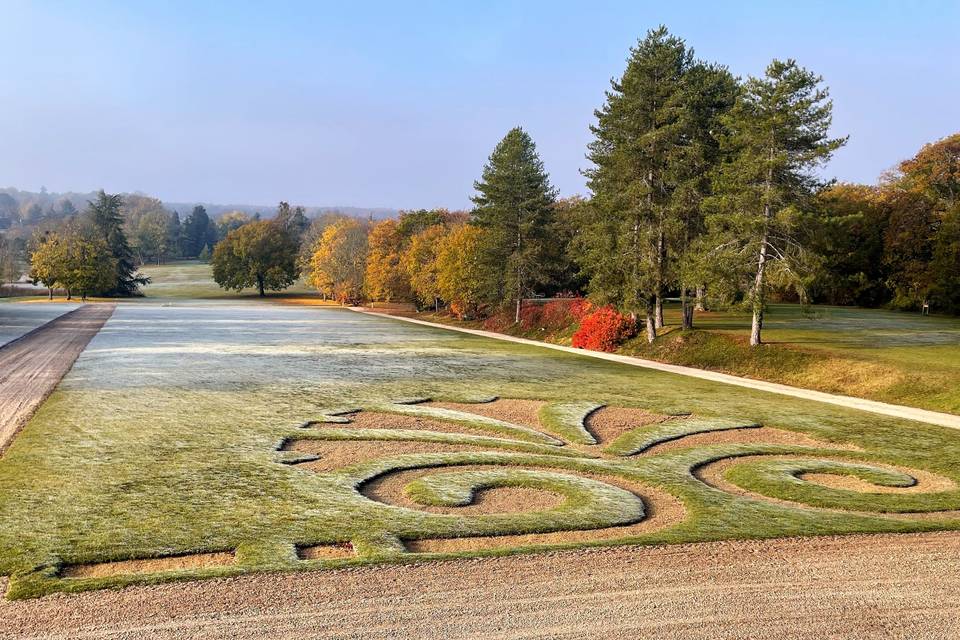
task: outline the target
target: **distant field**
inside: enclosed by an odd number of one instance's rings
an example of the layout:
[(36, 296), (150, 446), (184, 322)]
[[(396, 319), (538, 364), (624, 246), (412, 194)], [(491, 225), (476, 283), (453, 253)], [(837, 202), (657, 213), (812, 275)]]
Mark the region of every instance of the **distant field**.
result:
[[(145, 265), (139, 270), (151, 278), (151, 283), (142, 289), (147, 298), (194, 298), (198, 299), (252, 297), (258, 296), (255, 288), (244, 289), (241, 293), (221, 289), (212, 278), (212, 268), (210, 264), (194, 260), (173, 262), (159, 266)], [(301, 280), (291, 287), (281, 292), (267, 292), (269, 296), (316, 293)]]
[(296, 571), (348, 565), (512, 553), (546, 548), (631, 543), (645, 544), (838, 533), (960, 529), (960, 432), (567, 354), (354, 314), (346, 310), (221, 301), (188, 305), (122, 304), (0, 460), (0, 576), (10, 575), (10, 597), (270, 570)]

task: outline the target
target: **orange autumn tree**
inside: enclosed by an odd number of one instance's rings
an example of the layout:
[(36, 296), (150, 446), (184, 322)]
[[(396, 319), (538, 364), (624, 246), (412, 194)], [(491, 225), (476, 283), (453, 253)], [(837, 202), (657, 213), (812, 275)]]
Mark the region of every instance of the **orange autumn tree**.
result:
[(370, 300), (389, 302), (399, 300), (408, 300), (411, 296), (411, 287), (406, 273), (401, 264), (405, 239), (396, 220), (388, 219), (375, 225), (371, 230), (369, 236), (369, 250), (365, 271), (364, 292)]

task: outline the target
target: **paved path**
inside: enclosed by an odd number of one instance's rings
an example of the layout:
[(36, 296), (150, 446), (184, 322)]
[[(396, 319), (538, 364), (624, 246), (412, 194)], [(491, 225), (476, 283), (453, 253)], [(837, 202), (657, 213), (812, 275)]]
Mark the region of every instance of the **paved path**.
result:
[(83, 305), (0, 347), (0, 455), (20, 429), (70, 369), (76, 359), (114, 311), (115, 304)]
[(551, 349), (646, 368), (794, 397), (822, 402), (889, 416), (908, 419), (960, 430), (960, 416), (847, 396), (832, 394), (700, 369), (610, 353), (593, 351), (558, 345), (486, 331), (458, 327), (411, 318), (369, 311), (363, 308), (351, 307), (353, 311), (369, 315), (522, 344)]
[(816, 638), (933, 640), (960, 637), (960, 532), (936, 534), (880, 535), (713, 543), (659, 547), (627, 547), (400, 566), (272, 574), (56, 596), (30, 601), (0, 601), (0, 638), (87, 639), (307, 639), (498, 639), (545, 638), (726, 640), (751, 638), (804, 639)]

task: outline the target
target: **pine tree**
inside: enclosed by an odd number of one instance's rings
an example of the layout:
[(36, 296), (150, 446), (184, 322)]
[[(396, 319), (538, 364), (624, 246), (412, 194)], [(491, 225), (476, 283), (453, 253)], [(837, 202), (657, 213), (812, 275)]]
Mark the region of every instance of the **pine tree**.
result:
[(139, 286), (149, 284), (149, 278), (137, 273), (134, 261), (134, 256), (122, 227), (123, 221), (120, 211), (123, 202), (120, 194), (110, 195), (100, 190), (95, 201), (89, 203), (87, 216), (109, 248), (113, 258), (116, 262), (116, 276), (114, 285), (103, 291), (92, 291), (92, 293), (102, 293), (106, 295), (125, 296), (137, 295)]
[(650, 32), (632, 50), (623, 78), (612, 81), (603, 107), (595, 112), (597, 123), (591, 127), (595, 140), (588, 146), (588, 156), (595, 167), (586, 173), (593, 196), (593, 215), (582, 236), (581, 263), (590, 278), (589, 288), (594, 296), (615, 303), (631, 313), (642, 312), (646, 318), (648, 340), (652, 341), (662, 324), (662, 302), (672, 275), (669, 252), (671, 239), (682, 234), (682, 209), (673, 199), (679, 185), (689, 179), (699, 155), (691, 130), (696, 122), (691, 113), (691, 94), (688, 77), (695, 64), (693, 54), (681, 39), (671, 36), (664, 26)]
[(812, 172), (846, 142), (846, 138), (830, 139), (828, 133), (832, 118), (832, 106), (827, 89), (820, 87), (821, 78), (797, 65), (795, 61), (774, 60), (767, 68), (763, 78), (748, 78), (734, 108), (722, 119), (726, 130), (721, 136), (721, 148), (729, 154), (728, 160), (720, 165), (715, 175), (714, 209), (708, 217), (714, 247), (710, 258), (728, 273), (751, 274), (747, 302), (753, 313), (750, 345), (760, 345), (764, 310), (770, 281), (798, 288), (803, 296), (804, 277), (811, 269), (814, 257), (802, 239), (802, 213), (822, 183)]
[(473, 185), (478, 194), (472, 198), (475, 205), (472, 215), (472, 223), (487, 231), (483, 234), (485, 262), (495, 281), (494, 290), (487, 294), (498, 302), (515, 301), (515, 322), (519, 322), (522, 299), (532, 292), (533, 287), (546, 281), (546, 271), (543, 267), (546, 246), (552, 240), (549, 232), (556, 195), (530, 136), (517, 126), (498, 143), (483, 170), (482, 178)]

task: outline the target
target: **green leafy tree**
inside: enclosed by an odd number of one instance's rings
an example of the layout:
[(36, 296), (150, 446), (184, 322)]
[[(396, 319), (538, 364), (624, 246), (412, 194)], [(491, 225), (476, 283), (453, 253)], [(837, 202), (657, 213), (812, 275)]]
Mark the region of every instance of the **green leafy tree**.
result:
[(299, 276), (300, 270), (297, 260), (298, 244), (284, 228), (272, 221), (253, 221), (231, 232), (215, 246), (211, 259), (214, 279), (222, 288), (239, 291), (247, 287), (256, 287), (261, 297), (266, 295), (265, 290), (281, 290), (293, 284)]
[(170, 219), (165, 211), (151, 211), (140, 218), (136, 233), (136, 242), (143, 256), (154, 256), (157, 266), (161, 264), (170, 247), (169, 226)]
[(64, 261), (62, 267), (61, 282), (68, 292), (79, 292), (83, 301), (88, 295), (107, 290), (114, 285), (119, 261), (113, 256), (110, 245), (101, 237), (76, 231), (68, 234), (66, 239)]
[(66, 244), (60, 234), (53, 232), (47, 232), (34, 239), (34, 247), (30, 255), (30, 276), (34, 283), (41, 283), (48, 288), (48, 298), (53, 299), (53, 290), (58, 284), (63, 285), (66, 263)]
[(713, 247), (710, 258), (729, 273), (750, 276), (746, 301), (752, 312), (751, 345), (760, 345), (765, 306), (770, 285), (795, 287), (804, 298), (806, 281), (817, 261), (804, 238), (804, 210), (812, 210), (812, 197), (822, 184), (813, 171), (831, 157), (832, 153), (846, 143), (846, 138), (831, 139), (828, 134), (832, 118), (832, 103), (820, 77), (798, 66), (796, 62), (773, 60), (762, 78), (749, 77), (734, 107), (723, 119), (725, 130), (720, 139), (722, 148), (730, 157), (715, 172), (713, 209), (708, 217)]
[(549, 232), (556, 195), (530, 136), (519, 127), (513, 129), (498, 143), (483, 170), (481, 179), (473, 185), (478, 194), (474, 196), (473, 224), (487, 231), (483, 234), (485, 263), (488, 271), (496, 280), (496, 297), (498, 302), (509, 300), (515, 301), (515, 322), (519, 322), (522, 300), (533, 291), (534, 287), (547, 281), (547, 271), (544, 266), (548, 246), (553, 240)]

